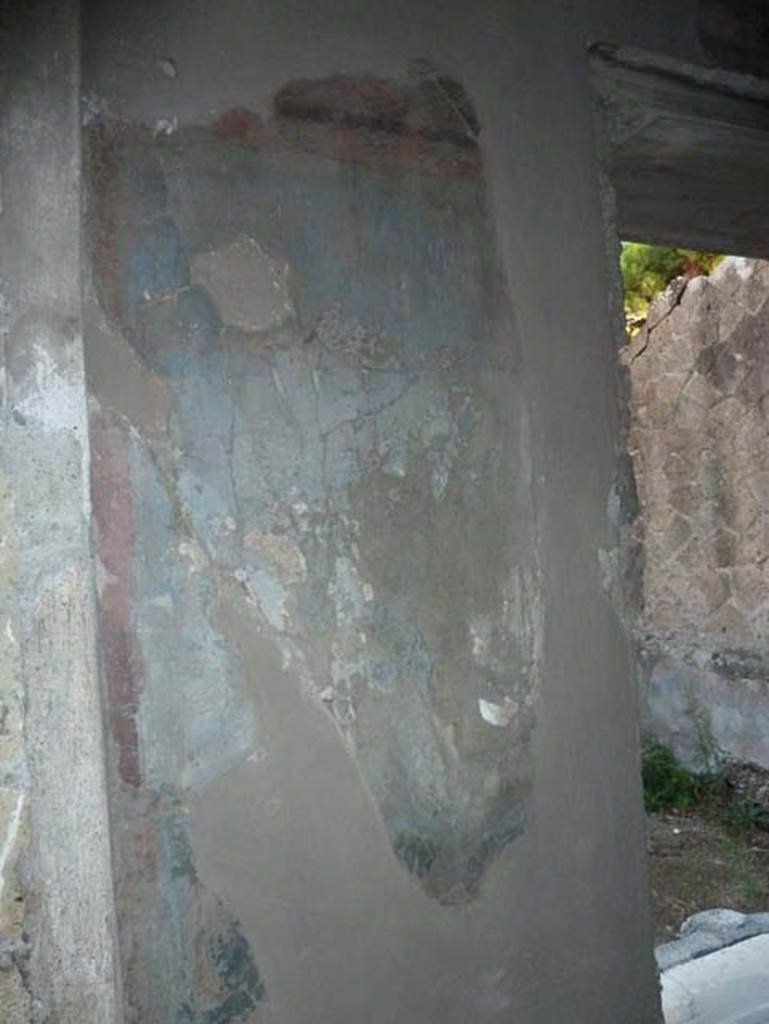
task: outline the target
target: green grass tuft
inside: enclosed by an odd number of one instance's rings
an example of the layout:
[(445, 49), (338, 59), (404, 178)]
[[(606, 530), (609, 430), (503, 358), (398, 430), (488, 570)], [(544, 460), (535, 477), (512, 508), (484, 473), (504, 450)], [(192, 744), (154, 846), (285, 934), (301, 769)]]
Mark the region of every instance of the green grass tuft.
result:
[(647, 811), (656, 812), (688, 810), (714, 801), (723, 796), (727, 784), (722, 772), (695, 774), (684, 767), (669, 748), (660, 742), (653, 741), (644, 748), (642, 762), (642, 773), (644, 800)]

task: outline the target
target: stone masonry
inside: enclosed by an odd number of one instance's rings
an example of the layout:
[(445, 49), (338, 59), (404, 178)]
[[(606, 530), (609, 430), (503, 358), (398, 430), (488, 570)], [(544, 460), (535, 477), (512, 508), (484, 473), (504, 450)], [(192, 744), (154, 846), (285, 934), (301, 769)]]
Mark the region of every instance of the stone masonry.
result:
[(690, 764), (701, 764), (720, 751), (731, 757), (769, 767), (769, 425), (767, 420), (769, 383), (769, 262), (729, 257), (708, 277), (675, 280), (653, 306), (646, 325), (623, 352), (623, 364), (629, 369), (632, 397), (630, 439), (640, 511), (636, 526), (643, 544), (643, 578), (637, 610), (643, 701), (647, 727)]

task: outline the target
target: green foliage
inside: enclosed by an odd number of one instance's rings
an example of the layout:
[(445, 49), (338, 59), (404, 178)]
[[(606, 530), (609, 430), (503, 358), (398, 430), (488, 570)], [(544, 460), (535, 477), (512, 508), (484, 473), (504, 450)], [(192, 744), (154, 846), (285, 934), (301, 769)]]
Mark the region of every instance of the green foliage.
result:
[(743, 869), (742, 873), (742, 877), (739, 882), (738, 887), (742, 898), (746, 903), (758, 906), (766, 899), (769, 894), (769, 883), (763, 878), (757, 877), (753, 871)]
[(685, 702), (685, 710), (692, 723), (695, 735), (696, 768), (699, 776), (723, 777), (727, 759), (726, 753), (719, 745), (714, 735), (710, 711), (702, 702), (694, 690), (690, 690), (687, 694)]
[(723, 790), (725, 783), (722, 774), (694, 774), (682, 766), (672, 751), (663, 744), (655, 741), (645, 747), (642, 760), (642, 773), (644, 800), (647, 811), (655, 812), (676, 810), (683, 811), (712, 800)]
[[(730, 776), (730, 769), (722, 752), (712, 747), (708, 752), (708, 763), (715, 767), (704, 773), (691, 772), (683, 766), (668, 747), (656, 740), (645, 745), (642, 755), (642, 774), (644, 801), (647, 812), (697, 813), (726, 831), (730, 841), (737, 844), (746, 842), (744, 836), (757, 830), (769, 831), (769, 808), (755, 799), (738, 797)], [(769, 879), (766, 888), (760, 895), (769, 895)]]
[(724, 812), (724, 820), (727, 825), (736, 831), (750, 831), (754, 829), (769, 831), (769, 810), (759, 802), (751, 799), (737, 801), (727, 807)]
[(652, 246), (641, 243), (623, 242), (620, 263), (625, 295), (625, 314), (629, 333), (636, 333), (644, 323), (651, 303), (667, 286), (674, 278), (681, 276), (692, 277), (711, 272), (724, 257), (717, 254), (695, 250)]

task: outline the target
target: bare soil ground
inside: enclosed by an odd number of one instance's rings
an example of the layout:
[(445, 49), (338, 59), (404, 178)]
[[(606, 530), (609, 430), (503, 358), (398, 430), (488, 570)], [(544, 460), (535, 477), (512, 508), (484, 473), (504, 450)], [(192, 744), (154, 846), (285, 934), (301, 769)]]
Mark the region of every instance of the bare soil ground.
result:
[(648, 820), (651, 884), (656, 943), (665, 942), (675, 938), (683, 921), (690, 915), (703, 910), (721, 907), (747, 912), (769, 911), (769, 831), (746, 827), (727, 827), (712, 815), (698, 811), (680, 813), (650, 814)]
[(749, 913), (769, 910), (769, 772), (751, 765), (730, 765), (724, 771), (724, 787), (717, 799), (689, 809), (648, 814), (648, 832), (651, 884), (656, 943), (665, 942), (677, 937), (680, 926), (687, 917), (699, 911), (721, 907)]

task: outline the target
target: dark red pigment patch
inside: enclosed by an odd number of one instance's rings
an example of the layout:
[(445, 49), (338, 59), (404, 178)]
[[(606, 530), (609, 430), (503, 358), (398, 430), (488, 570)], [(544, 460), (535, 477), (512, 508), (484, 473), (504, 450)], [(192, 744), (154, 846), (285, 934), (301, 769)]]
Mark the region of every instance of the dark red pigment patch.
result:
[(238, 108), (225, 112), (211, 126), (212, 133), (225, 142), (253, 145), (266, 151), (293, 149), (338, 159), (379, 165), (395, 163), (417, 165), (420, 170), (445, 175), (476, 175), (482, 171), (478, 137), (481, 123), (461, 83), (447, 77), (431, 74), (403, 81), (364, 75), (337, 75), (317, 80), (297, 80), (282, 87), (273, 97), (274, 120), (266, 126), (254, 112)]
[(315, 80), (298, 80), (283, 87), (275, 96), (274, 105), (276, 113), (285, 117), (393, 132), (406, 131), (409, 106), (406, 91), (395, 82), (367, 75), (359, 76), (337, 75), (325, 79)]
[(325, 79), (296, 81), (286, 85), (275, 95), (274, 105), (277, 115), (288, 119), (340, 125), (368, 130), (419, 136), (460, 146), (475, 146), (480, 127), (477, 115), (461, 84), (444, 76), (430, 75), (412, 81), (404, 82), (367, 76), (336, 75)]
[(232, 142), (256, 142), (263, 136), (263, 127), (262, 122), (258, 115), (253, 112), (243, 108), (234, 108), (226, 112), (213, 123), (212, 132), (225, 141)]
[(274, 107), (276, 115), (294, 120), (340, 125), (345, 127), (422, 136), (435, 141), (451, 142), (455, 145), (474, 146), (480, 129), (477, 115), (462, 85), (453, 79), (430, 74), (415, 81), (402, 82), (365, 75), (335, 75), (329, 78), (291, 82), (274, 95)]
[(460, 83), (432, 74), (415, 79), (399, 81), (368, 76), (337, 75), (319, 80), (299, 80), (287, 84), (273, 97), (277, 129), (287, 141), (338, 159), (361, 160), (378, 164), (393, 162), (413, 164), (444, 174), (478, 174), (481, 170), (477, 136), (480, 130), (478, 118)]
[(143, 686), (143, 666), (132, 620), (132, 574), (133, 530), (132, 499), (126, 438), (122, 428), (107, 423), (105, 417), (98, 415), (92, 418), (91, 498), (96, 526), (96, 538), (98, 554), (108, 579), (101, 589), (99, 600), (99, 620), (107, 696), (107, 714), (111, 735), (117, 751), (118, 773), (123, 782), (135, 788), (141, 785), (138, 729), (136, 720)]

